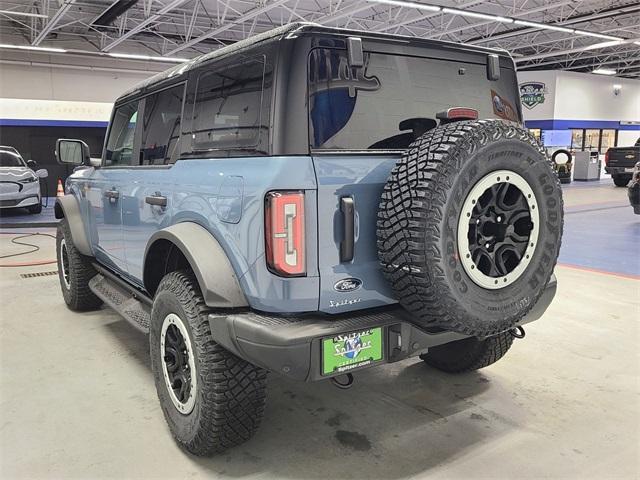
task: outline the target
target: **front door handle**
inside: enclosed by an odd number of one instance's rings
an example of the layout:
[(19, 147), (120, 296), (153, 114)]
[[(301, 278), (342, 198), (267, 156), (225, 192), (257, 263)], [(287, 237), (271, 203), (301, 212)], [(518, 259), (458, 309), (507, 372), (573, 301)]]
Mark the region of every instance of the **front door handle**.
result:
[(145, 202), (150, 205), (164, 207), (168, 206), (167, 205), (167, 197), (163, 196), (158, 193), (155, 194), (151, 196), (147, 196), (145, 199)]
[(119, 198), (119, 194), (118, 190), (112, 189), (111, 190), (107, 190), (104, 192), (104, 196), (110, 199), (116, 200)]

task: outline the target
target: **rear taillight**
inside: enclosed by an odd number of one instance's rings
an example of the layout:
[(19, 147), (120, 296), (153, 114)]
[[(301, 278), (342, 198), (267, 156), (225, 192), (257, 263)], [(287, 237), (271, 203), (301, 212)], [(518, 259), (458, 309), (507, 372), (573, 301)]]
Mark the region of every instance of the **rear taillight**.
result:
[(609, 151), (608, 149), (605, 153), (604, 159), (605, 165), (607, 165), (608, 167), (609, 157)]
[(305, 226), (304, 203), (304, 193), (300, 191), (279, 191), (267, 193), (265, 203), (265, 222), (266, 254), (267, 264), (271, 271), (282, 276), (302, 276), (306, 274), (305, 255)]

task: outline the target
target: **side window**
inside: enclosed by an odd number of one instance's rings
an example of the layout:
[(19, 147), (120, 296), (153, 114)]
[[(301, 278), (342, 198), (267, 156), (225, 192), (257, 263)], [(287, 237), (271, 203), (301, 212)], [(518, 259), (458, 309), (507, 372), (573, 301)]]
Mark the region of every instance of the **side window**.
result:
[(150, 95), (145, 98), (140, 156), (138, 164), (143, 165), (162, 165), (176, 162), (179, 153), (178, 144), (180, 136), (180, 131), (184, 85), (180, 85)]
[(245, 60), (241, 63), (226, 67), (212, 66), (216, 70), (202, 72), (198, 77), (193, 114), (192, 130), (193, 146), (194, 150), (226, 149), (250, 149), (258, 146), (262, 132), (268, 130), (268, 108), (263, 108), (263, 101), (265, 86), (265, 60), (262, 56)]
[(110, 166), (131, 165), (136, 127), (138, 110), (138, 101), (119, 106), (115, 111), (110, 128), (108, 140), (106, 146), (105, 166)]

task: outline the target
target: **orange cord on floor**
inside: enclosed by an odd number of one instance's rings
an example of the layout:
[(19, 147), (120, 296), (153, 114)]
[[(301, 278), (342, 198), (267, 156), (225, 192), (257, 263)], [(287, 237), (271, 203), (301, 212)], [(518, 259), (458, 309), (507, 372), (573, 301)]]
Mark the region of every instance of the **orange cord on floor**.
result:
[[(29, 247), (32, 249), (21, 252), (0, 256), (0, 259), (10, 258), (18, 256), (25, 255), (39, 251), (40, 246), (20, 241), (21, 239), (36, 236), (44, 236), (56, 239), (55, 235), (37, 232), (33, 233), (9, 232), (0, 231), (0, 235), (15, 235), (17, 236), (11, 239), (11, 243)], [(0, 268), (22, 267), (46, 265), (57, 263), (57, 260), (36, 260), (29, 262), (21, 262), (5, 264), (0, 264)]]

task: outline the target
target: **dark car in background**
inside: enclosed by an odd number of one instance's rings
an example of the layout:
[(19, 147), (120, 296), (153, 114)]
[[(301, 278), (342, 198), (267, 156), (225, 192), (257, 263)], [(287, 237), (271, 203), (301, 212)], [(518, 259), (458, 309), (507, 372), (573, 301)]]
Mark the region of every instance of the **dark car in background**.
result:
[(615, 185), (621, 187), (627, 186), (632, 177), (632, 173), (637, 162), (640, 162), (640, 139), (639, 137), (634, 146), (609, 148), (605, 155), (605, 171), (611, 175)]

